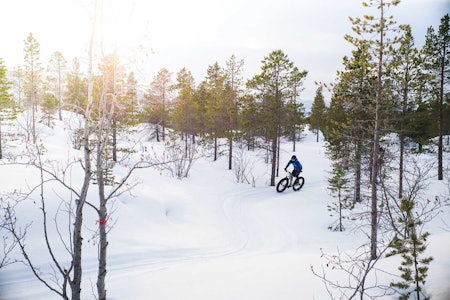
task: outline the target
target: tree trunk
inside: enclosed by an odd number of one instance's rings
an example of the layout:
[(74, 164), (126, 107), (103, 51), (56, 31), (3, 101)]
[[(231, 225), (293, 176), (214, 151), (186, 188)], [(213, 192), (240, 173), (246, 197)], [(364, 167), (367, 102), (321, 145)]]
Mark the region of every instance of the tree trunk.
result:
[(31, 94), (32, 92), (31, 98), (32, 96), (32, 138), (33, 144), (36, 144), (36, 118), (35, 113), (36, 115), (35, 106), (37, 107), (37, 105), (35, 103), (36, 101), (34, 93), (34, 85), (32, 88)]
[(59, 62), (58, 63), (58, 108), (59, 120), (62, 121), (62, 95), (61, 78), (61, 66)]
[(218, 141), (216, 131), (214, 134), (214, 161), (217, 161), (218, 155)]
[(445, 65), (446, 49), (444, 45), (443, 53), (441, 61), (440, 80), (439, 107), (439, 126), (438, 149), (438, 180), (443, 180), (443, 138), (444, 126), (443, 109), (444, 105), (443, 104), (444, 95)]
[(276, 167), (277, 149), (277, 138), (276, 136), (272, 138), (272, 144), (271, 149), (272, 147), (271, 153), (272, 157), (271, 158), (271, 165), (272, 163), (271, 170), (271, 181), (270, 185), (273, 186), (275, 186), (275, 181)]
[(355, 159), (355, 188), (354, 201), (357, 202), (361, 202), (361, 151), (362, 145), (361, 147), (361, 142), (357, 142), (356, 148)]
[(279, 175), (279, 171), (280, 157), (280, 153), (279, 148), (280, 150), (280, 145), (281, 141), (280, 134), (278, 134), (277, 141), (277, 153), (276, 170), (276, 177), (280, 176)]
[(232, 133), (232, 129), (230, 129), (229, 136), (229, 170), (232, 170), (232, 164), (233, 148), (233, 142)]
[(115, 117), (113, 117), (112, 132), (112, 152), (113, 156), (112, 158), (114, 162), (117, 162), (117, 123)]
[(405, 140), (403, 133), (400, 133), (400, 148), (399, 167), (399, 179), (398, 194), (398, 198), (401, 199), (403, 198), (403, 183), (404, 163), (404, 145), (405, 143), (404, 138)]
[(402, 116), (400, 126), (400, 137), (399, 135), (400, 143), (400, 147), (399, 168), (399, 181), (398, 194), (398, 198), (401, 199), (403, 198), (403, 185), (404, 163), (404, 156), (405, 138), (405, 134), (404, 130), (406, 118), (407, 103), (408, 95), (407, 96), (408, 90), (408, 81), (406, 81), (406, 82), (403, 93), (402, 114)]
[[(86, 112), (84, 135), (83, 144), (84, 142), (84, 180), (81, 192), (80, 197), (77, 201), (73, 235), (73, 279), (70, 284), (72, 295), (72, 300), (80, 300), (81, 294), (82, 266), (82, 232), (81, 232), (83, 220), (83, 209), (87, 199), (87, 193), (90, 185), (91, 173), (91, 151), (89, 147), (89, 142), (90, 124), (89, 120), (90, 108), (90, 103), (88, 100), (88, 105)], [(92, 100), (92, 94), (87, 98)], [(90, 82), (90, 92), (92, 85)]]
[(4, 158), (2, 156), (2, 137), (1, 124), (1, 120), (0, 122), (0, 159)]
[(293, 131), (293, 136), (292, 134), (293, 142), (293, 151), (295, 154), (296, 150), (296, 131), (294, 126)]
[(159, 133), (159, 126), (160, 125), (156, 124), (155, 125), (156, 138), (157, 142), (160, 142)]
[(90, 134), (90, 116), (93, 99), (93, 84), (92, 61), (93, 54), (92, 51), (94, 41), (96, 26), (97, 0), (94, 3), (94, 9), (93, 26), (90, 40), (88, 56), (89, 57), (88, 76), (88, 101), (85, 113), (85, 122), (83, 143), (84, 157), (84, 180), (80, 196), (80, 198), (77, 203), (73, 235), (73, 279), (70, 284), (72, 295), (72, 300), (80, 300), (81, 294), (82, 266), (81, 262), (82, 252), (82, 241), (83, 239), (81, 233), (83, 218), (83, 210), (87, 197), (88, 190), (90, 185), (91, 173), (91, 157), (90, 142), (89, 138)]
[(378, 175), (380, 164), (379, 156), (380, 140), (381, 112), (382, 90), (382, 78), (383, 52), (384, 44), (383, 40), (384, 36), (384, 5), (383, 0), (381, 0), (380, 7), (381, 14), (380, 23), (380, 40), (378, 58), (379, 56), (378, 67), (376, 104), (375, 111), (374, 138), (373, 149), (371, 187), (372, 192), (371, 193), (371, 259), (377, 259), (377, 234), (378, 224), (377, 195)]
[(106, 271), (107, 253), (107, 244), (108, 246), (107, 237), (106, 226), (107, 214), (107, 210), (106, 206), (107, 200), (105, 197), (105, 182), (103, 174), (103, 169), (101, 166), (104, 161), (103, 150), (99, 146), (99, 152), (97, 155), (97, 175), (99, 198), (99, 205), (98, 214), (99, 218), (98, 222), (99, 230), (99, 249), (98, 258), (99, 262), (98, 267), (97, 284), (98, 300), (106, 300), (106, 295), (105, 282), (107, 270)]

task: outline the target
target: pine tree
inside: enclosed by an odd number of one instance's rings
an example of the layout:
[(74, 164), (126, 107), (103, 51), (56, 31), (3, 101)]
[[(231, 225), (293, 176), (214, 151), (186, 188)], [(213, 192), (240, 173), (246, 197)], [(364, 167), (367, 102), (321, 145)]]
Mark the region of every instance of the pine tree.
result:
[(67, 81), (66, 102), (66, 106), (69, 111), (72, 111), (80, 114), (84, 114), (84, 110), (86, 106), (87, 102), (86, 96), (88, 89), (88, 83), (86, 78), (82, 74), (80, 70), (80, 64), (78, 59), (74, 57), (71, 71), (67, 75)]
[[(171, 124), (173, 124), (173, 129), (181, 133), (181, 136), (185, 139), (185, 143), (188, 143), (189, 135), (194, 143), (195, 141), (195, 136), (199, 130), (200, 111), (197, 103), (195, 100), (195, 92), (194, 79), (191, 72), (184, 68), (182, 68), (176, 75), (176, 81), (173, 86), (173, 90), (176, 94), (175, 97), (175, 101), (172, 114), (171, 115)], [(186, 150), (184, 155), (187, 155)]]
[(47, 70), (48, 71), (47, 80), (49, 90), (53, 93), (57, 100), (57, 106), (58, 110), (59, 120), (62, 120), (63, 97), (64, 93), (64, 86), (66, 75), (66, 61), (62, 53), (57, 51), (52, 54)]
[(58, 108), (58, 100), (53, 93), (45, 93), (41, 102), (40, 105), (42, 112), (42, 117), (41, 121), (45, 123), (48, 127), (53, 127), (54, 115), (56, 112)]
[[(389, 51), (397, 41), (397, 37), (389, 38), (387, 34), (389, 30), (393, 30), (395, 23), (392, 18), (386, 15), (387, 8), (400, 4), (399, 0), (371, 0), (367, 3), (363, 1), (363, 5), (367, 7), (375, 7), (379, 12), (379, 18), (367, 15), (363, 19), (357, 18), (351, 18), (353, 25), (352, 29), (358, 38), (347, 35), (345, 39), (358, 48), (362, 45), (368, 45), (370, 50), (373, 54), (373, 61), (370, 62), (376, 70), (377, 78), (374, 117), (373, 127), (371, 177), (371, 259), (377, 259), (377, 254), (378, 212), (378, 187), (379, 171), (381, 167), (381, 162), (380, 143), (382, 132), (383, 111), (387, 109), (386, 105), (388, 102), (386, 99), (385, 76), (386, 72), (385, 68), (387, 61)], [(370, 39), (367, 39), (366, 34), (370, 35)], [(377, 37), (373, 38), (375, 32)]]
[[(293, 72), (294, 68), (294, 64), (289, 60), (288, 56), (280, 50), (275, 50), (262, 60), (261, 73), (250, 79), (247, 83), (247, 87), (255, 92), (253, 96), (255, 100), (259, 102), (259, 121), (265, 130), (264, 137), (267, 142), (267, 150), (269, 151), (271, 167), (271, 177), (270, 182), (271, 186), (275, 186), (275, 179), (278, 169), (277, 160), (279, 148), (279, 140), (282, 135), (283, 108), (292, 95), (297, 93), (298, 89), (301, 85), (301, 80), (306, 76), (307, 72)], [(302, 74), (302, 76), (297, 76), (293, 79), (293, 74)], [(294, 86), (296, 90), (293, 90)]]
[(445, 124), (444, 117), (445, 103), (444, 98), (449, 96), (446, 93), (450, 84), (450, 17), (448, 13), (442, 18), (437, 34), (432, 27), (429, 27), (426, 36), (425, 44), (422, 52), (424, 53), (426, 62), (426, 70), (429, 71), (430, 76), (429, 87), (430, 85), (429, 97), (429, 101), (434, 104), (436, 117), (438, 126), (437, 134), (438, 138), (438, 180), (443, 180), (443, 146), (444, 124)]
[(125, 89), (126, 89), (125, 95), (119, 99), (120, 104), (124, 108), (120, 111), (123, 112), (122, 117), (124, 123), (130, 125), (135, 125), (138, 123), (140, 116), (138, 97), (137, 84), (137, 80), (135, 79), (134, 72), (130, 72), (128, 75)]
[(213, 141), (214, 156), (214, 160), (218, 160), (218, 139), (221, 138), (226, 137), (229, 129), (230, 118), (234, 118), (234, 108), (232, 104), (234, 97), (233, 92), (230, 85), (227, 84), (227, 77), (225, 71), (221, 68), (217, 62), (212, 65), (208, 66), (206, 78), (202, 84), (205, 98), (204, 97), (205, 111), (205, 124), (209, 139)]
[(109, 124), (103, 124), (108, 127), (108, 131), (111, 136), (112, 158), (113, 162), (117, 162), (117, 133), (125, 128), (122, 123), (125, 118), (123, 111), (124, 106), (120, 101), (124, 99), (125, 91), (125, 73), (124, 68), (120, 63), (117, 53), (114, 51), (113, 53), (103, 58), (103, 59), (99, 67), (101, 75), (98, 79), (100, 80), (98, 87), (101, 91), (99, 95), (98, 118), (100, 122), (104, 121)]
[(154, 78), (151, 83), (150, 97), (155, 109), (153, 112), (153, 116), (155, 117), (156, 135), (158, 142), (159, 140), (159, 126), (162, 130), (161, 135), (163, 141), (165, 141), (165, 137), (166, 125), (168, 118), (168, 110), (170, 98), (170, 92), (172, 83), (171, 78), (172, 74), (166, 69), (162, 67)]
[(3, 146), (4, 138), (2, 132), (2, 125), (4, 121), (14, 119), (16, 116), (16, 109), (15, 104), (13, 100), (12, 94), (10, 92), (11, 82), (8, 81), (6, 75), (7, 71), (2, 59), (0, 59), (0, 159), (4, 158), (3, 157)]
[(229, 164), (228, 169), (231, 170), (232, 169), (233, 147), (233, 139), (235, 135), (238, 124), (238, 116), (237, 101), (238, 97), (242, 94), (242, 89), (243, 81), (242, 74), (244, 62), (243, 60), (236, 60), (236, 58), (233, 54), (226, 63), (227, 66), (225, 70), (226, 85), (229, 87), (230, 96), (228, 106), (229, 117), (227, 137), (228, 138), (229, 148), (228, 158)]
[(311, 112), (309, 117), (310, 129), (311, 130), (316, 133), (316, 141), (319, 142), (319, 134), (324, 131), (326, 107), (323, 94), (323, 86), (319, 86), (316, 92), (313, 103), (311, 108)]
[(346, 173), (345, 166), (343, 166), (342, 161), (335, 161), (333, 164), (333, 168), (328, 181), (328, 188), (332, 196), (336, 198), (336, 202), (334, 202), (328, 205), (328, 210), (332, 213), (337, 213), (338, 219), (335, 226), (331, 225), (329, 227), (330, 230), (337, 231), (344, 231), (345, 229), (343, 222), (347, 217), (344, 214), (344, 210), (348, 209), (352, 209), (354, 206), (353, 202), (348, 201), (350, 197), (349, 196), (349, 180)]
[(369, 148), (374, 119), (373, 117), (375, 97), (374, 89), (376, 81), (375, 72), (373, 66), (369, 63), (372, 57), (368, 51), (368, 43), (361, 43), (358, 48), (352, 52), (352, 57), (344, 57), (343, 62), (345, 69), (338, 73), (337, 83), (333, 87), (330, 107), (327, 112), (327, 123), (325, 133), (328, 153), (333, 160), (343, 160), (353, 173), (354, 183), (354, 202), (360, 202), (362, 198), (361, 194), (363, 159), (370, 159), (371, 154)]
[[(298, 97), (302, 89), (303, 81), (307, 75), (307, 71), (301, 71), (296, 67), (294, 67), (291, 72), (290, 84), (289, 89), (290, 90), (287, 102), (284, 105), (283, 109), (282, 132), (283, 136), (287, 136), (292, 139), (293, 144), (292, 151), (296, 153), (296, 142), (298, 137), (298, 133), (302, 132), (305, 121), (305, 114), (304, 105), (298, 101)], [(279, 165), (279, 152), (278, 155), (278, 161), (277, 165)], [(277, 170), (277, 177), (278, 175), (278, 168)], [(277, 146), (280, 148), (280, 145)], [(279, 141), (280, 144), (280, 138)]]
[[(282, 131), (283, 136), (287, 136), (293, 143), (292, 152), (296, 153), (296, 143), (299, 138), (299, 133), (302, 132), (305, 120), (305, 111), (303, 103), (298, 102), (293, 96), (291, 99), (287, 101), (283, 108), (282, 119), (283, 128), (282, 126), (283, 133)], [(279, 157), (278, 162), (279, 164)]]
[(40, 54), (39, 44), (31, 32), (25, 41), (24, 56), (24, 69), (25, 81), (24, 85), (25, 89), (25, 93), (29, 110), (31, 110), (31, 124), (28, 125), (31, 127), (31, 137), (34, 145), (36, 142), (36, 118), (37, 108), (39, 103), (39, 99), (41, 92), (41, 77), (42, 69), (39, 56)]
[(246, 142), (248, 150), (256, 149), (257, 145), (257, 136), (264, 136), (263, 124), (261, 123), (259, 118), (260, 114), (261, 106), (254, 96), (248, 93), (247, 93), (238, 99), (239, 115), (239, 133), (241, 138)]
[(401, 295), (398, 299), (403, 300), (410, 299), (410, 295), (414, 294), (416, 299), (430, 299), (423, 294), (423, 285), (425, 284), (429, 265), (433, 258), (429, 257), (421, 258), (427, 247), (427, 239), (430, 233), (419, 233), (423, 223), (421, 220), (414, 217), (414, 200), (403, 198), (400, 203), (400, 210), (404, 215), (397, 220), (405, 229), (405, 236), (396, 236), (390, 244), (392, 250), (387, 256), (399, 255), (402, 257), (401, 266), (398, 268), (401, 272), (400, 276), (402, 281), (396, 282), (392, 282), (391, 286), (400, 290)]
[(399, 184), (398, 191), (399, 199), (403, 198), (403, 183), (405, 144), (406, 137), (411, 134), (411, 128), (408, 127), (414, 108), (414, 104), (419, 90), (425, 77), (422, 70), (422, 66), (418, 50), (414, 47), (414, 39), (411, 32), (411, 27), (408, 25), (400, 26), (404, 34), (400, 38), (400, 45), (394, 52), (392, 63), (390, 65), (388, 77), (392, 78), (393, 92), (394, 96), (397, 100), (397, 109), (393, 110), (395, 113), (392, 118), (397, 121), (393, 130), (398, 133), (400, 146), (399, 152)]
[(25, 75), (22, 67), (18, 66), (20, 67), (15, 67), (12, 72), (11, 77), (12, 89), (14, 96), (17, 108), (19, 109), (23, 109), (24, 107), (24, 95), (25, 89), (24, 85), (25, 79)]

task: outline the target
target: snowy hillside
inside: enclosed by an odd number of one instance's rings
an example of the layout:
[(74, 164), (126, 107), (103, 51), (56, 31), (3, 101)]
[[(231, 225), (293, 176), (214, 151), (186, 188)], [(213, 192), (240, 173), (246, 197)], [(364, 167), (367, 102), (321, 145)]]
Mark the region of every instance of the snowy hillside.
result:
[[(107, 287), (108, 299), (207, 300), (257, 300), (330, 299), (323, 282), (311, 272), (311, 266), (318, 271), (324, 270), (331, 275), (333, 270), (326, 269), (326, 261), (320, 253), (351, 252), (368, 241), (362, 230), (348, 230), (341, 233), (328, 230), (328, 226), (336, 219), (327, 212), (327, 204), (333, 201), (327, 190), (327, 179), (330, 163), (326, 157), (323, 142), (316, 143), (314, 134), (306, 132), (304, 138), (297, 145), (296, 153), (304, 167), (305, 186), (297, 193), (290, 189), (278, 194), (269, 184), (270, 169), (261, 155), (252, 152), (248, 157), (253, 163), (252, 175), (256, 185), (237, 183), (232, 171), (228, 170), (226, 156), (214, 162), (208, 157), (197, 160), (187, 179), (179, 180), (153, 169), (142, 169), (135, 172), (133, 179), (140, 183), (129, 193), (123, 194), (114, 204), (110, 222), (112, 228), (109, 234)], [(426, 254), (433, 256), (427, 282), (427, 293), (435, 300), (450, 300), (450, 212), (447, 207), (429, 226), (431, 236)], [(0, 270), (0, 300), (55, 299), (59, 297), (35, 279), (29, 269), (21, 264), (14, 264)], [(41, 228), (41, 215), (38, 201), (28, 200), (19, 204), (17, 215), (22, 225), (32, 222), (28, 232), (26, 243), (32, 257), (41, 267), (42, 272), (51, 273)], [(94, 212), (87, 207), (84, 222), (83, 282), (82, 299), (94, 299), (97, 259), (97, 246), (93, 237), (97, 222)], [(49, 157), (56, 159), (79, 155), (71, 147), (67, 124), (57, 124), (54, 130), (41, 129), (41, 136)], [(38, 175), (34, 169), (24, 166), (0, 165), (0, 192), (4, 194), (17, 188), (31, 186)], [(432, 180), (428, 197), (448, 195), (447, 183)], [(52, 190), (53, 197), (47, 204), (51, 212), (57, 211), (62, 199), (68, 200), (63, 191)], [(153, 142), (148, 142), (144, 130), (136, 134), (144, 144), (137, 147), (138, 154), (152, 148)], [(292, 144), (287, 142), (282, 145), (281, 163), (287, 162), (292, 153)], [(379, 262), (387, 271), (397, 273), (398, 261), (391, 259)], [(60, 214), (50, 216), (52, 224), (58, 219), (58, 225), (63, 232), (69, 221)], [(388, 285), (391, 277), (383, 275), (378, 278), (380, 285)], [(62, 260), (69, 259), (61, 244), (57, 253)], [(51, 238), (58, 245), (59, 238), (54, 229)], [(18, 152), (23, 145), (18, 145), (6, 151)], [(74, 171), (73, 182), (78, 182), (81, 175)]]

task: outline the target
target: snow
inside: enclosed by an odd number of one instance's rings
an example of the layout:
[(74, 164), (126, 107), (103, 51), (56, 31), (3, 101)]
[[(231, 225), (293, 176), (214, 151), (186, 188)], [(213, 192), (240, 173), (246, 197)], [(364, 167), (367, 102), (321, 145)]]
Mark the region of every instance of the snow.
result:
[[(232, 171), (228, 170), (228, 158), (222, 157), (216, 162), (206, 157), (196, 161), (188, 177), (180, 181), (154, 169), (142, 169), (135, 172), (133, 179), (139, 184), (129, 193), (122, 194), (114, 203), (110, 223), (113, 227), (109, 233), (107, 289), (108, 299), (259, 299), (330, 299), (322, 280), (312, 273), (311, 266), (320, 272), (327, 262), (320, 254), (354, 250), (368, 241), (364, 230), (348, 230), (344, 232), (331, 232), (327, 227), (336, 219), (328, 215), (327, 204), (333, 201), (327, 190), (327, 178), (331, 163), (326, 156), (323, 142), (317, 143), (314, 134), (306, 131), (295, 152), (304, 166), (305, 186), (298, 193), (290, 189), (278, 194), (274, 187), (269, 186), (270, 166), (264, 163), (263, 155), (249, 156), (253, 163), (252, 174), (255, 180), (255, 185), (238, 183)], [(437, 300), (450, 300), (450, 248), (449, 209), (445, 208), (442, 213), (429, 224), (431, 236), (426, 254), (434, 258), (430, 265), (426, 287), (427, 293)], [(18, 263), (0, 269), (0, 300), (33, 299), (55, 299), (59, 297), (34, 278), (28, 267)], [(21, 225), (32, 222), (26, 242), (32, 260), (38, 263), (45, 274), (51, 272), (48, 255), (43, 240), (38, 196), (23, 202), (18, 207), (18, 215)], [(97, 249), (93, 232), (97, 225), (95, 214), (86, 207), (84, 234), (82, 299), (94, 299), (96, 277)], [(69, 123), (58, 122), (54, 129), (40, 127), (40, 135), (48, 151), (46, 155), (52, 159), (67, 162), (81, 154), (71, 147)], [(2, 177), (0, 184), (0, 193), (31, 186), (39, 178), (36, 170), (31, 167), (12, 165), (0, 165)], [(59, 242), (53, 219), (62, 199), (68, 200), (67, 193), (55, 184), (45, 194), (52, 199), (47, 203), (51, 220), (51, 240), (57, 245), (56, 252), (61, 261), (68, 261), (69, 257)], [(448, 195), (448, 183), (431, 178), (427, 196), (432, 199), (436, 196)], [(146, 131), (142, 129), (136, 133), (142, 144), (135, 147), (139, 155), (156, 143), (146, 140)], [(283, 167), (293, 153), (291, 143), (285, 141), (282, 145), (281, 160)], [(391, 258), (379, 263), (390, 272), (395, 272), (399, 262)], [(55, 218), (62, 232), (68, 225), (67, 215), (61, 212)], [(71, 179), (75, 184), (81, 177), (81, 171), (74, 166)], [(19, 153), (24, 146), (19, 143), (6, 151)], [(378, 279), (385, 284), (390, 284), (387, 276)], [(91, 197), (95, 200), (95, 189), (91, 188)], [(393, 295), (380, 299), (396, 299)]]

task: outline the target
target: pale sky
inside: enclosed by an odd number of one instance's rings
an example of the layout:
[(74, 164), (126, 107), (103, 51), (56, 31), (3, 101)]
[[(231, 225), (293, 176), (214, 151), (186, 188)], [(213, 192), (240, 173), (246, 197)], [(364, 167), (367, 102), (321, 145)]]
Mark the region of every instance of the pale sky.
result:
[[(103, 0), (103, 15), (97, 41), (103, 41), (102, 47), (98, 44), (95, 51), (99, 57), (101, 47), (105, 54), (111, 54), (115, 45), (124, 62), (141, 78), (145, 78), (140, 84), (148, 84), (161, 68), (166, 68), (175, 75), (183, 66), (191, 71), (197, 84), (204, 79), (208, 66), (217, 62), (223, 67), (232, 54), (244, 61), (244, 77), (249, 78), (260, 73), (261, 60), (273, 50), (281, 49), (298, 68), (309, 72), (300, 99), (311, 100), (317, 88), (313, 81), (331, 82), (335, 79), (336, 71), (342, 70), (342, 57), (351, 54), (352, 46), (342, 38), (347, 34), (351, 34), (351, 24), (347, 17), (361, 17), (365, 14), (374, 15), (375, 10), (362, 7), (362, 0), (280, 0), (276, 1), (258, 0), (168, 0), (155, 1), (143, 0)], [(87, 50), (91, 27), (90, 15), (93, 0), (4, 0), (0, 15), (0, 27), (2, 31), (0, 42), (0, 55), (9, 71), (23, 64), (24, 42), (30, 31), (40, 44), (42, 65), (46, 66), (52, 52), (61, 51), (71, 67), (72, 58), (77, 57), (86, 64)], [(402, 0), (400, 5), (390, 10), (398, 24), (411, 24), (417, 47), (422, 47), (426, 31), (429, 26), (437, 28), (443, 15), (450, 12), (450, 0)]]

